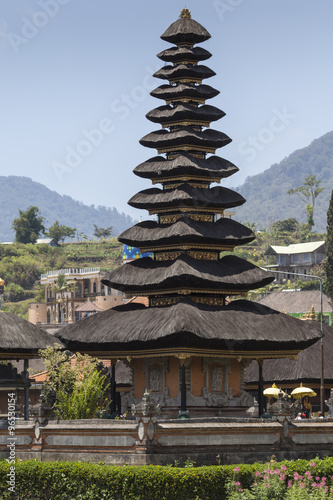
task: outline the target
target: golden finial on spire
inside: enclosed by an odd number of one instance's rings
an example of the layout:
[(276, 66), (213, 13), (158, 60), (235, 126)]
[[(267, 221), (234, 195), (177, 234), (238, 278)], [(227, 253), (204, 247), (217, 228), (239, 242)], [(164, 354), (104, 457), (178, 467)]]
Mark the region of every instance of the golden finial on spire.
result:
[(180, 18), (191, 18), (191, 13), (189, 9), (185, 8), (181, 11), (180, 16)]

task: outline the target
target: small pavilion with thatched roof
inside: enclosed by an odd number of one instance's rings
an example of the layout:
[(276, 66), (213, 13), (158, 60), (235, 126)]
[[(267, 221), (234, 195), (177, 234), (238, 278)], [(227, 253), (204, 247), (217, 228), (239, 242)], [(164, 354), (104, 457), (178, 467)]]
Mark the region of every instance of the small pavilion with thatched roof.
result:
[[(263, 376), (266, 388), (275, 383), (284, 390), (289, 390), (289, 392), (300, 385), (300, 383), (313, 389), (317, 392), (317, 397), (311, 400), (313, 409), (317, 412), (320, 408), (321, 368), (321, 340), (304, 350), (297, 356), (297, 360), (285, 359), (265, 359), (263, 365)], [(325, 376), (324, 399), (328, 399), (330, 395), (330, 391), (333, 386), (333, 360), (332, 356), (333, 348), (333, 328), (324, 324), (323, 329), (324, 336), (323, 341), (323, 369)], [(247, 389), (253, 391), (257, 391), (257, 368), (255, 363), (252, 363), (246, 368), (244, 378)], [(303, 321), (306, 323), (311, 323), (314, 321)]]
[(7, 380), (1, 384), (1, 379), (0, 383), (5, 399), (5, 405), (7, 408), (8, 390), (7, 382), (11, 389), (15, 388), (15, 390), (24, 387), (24, 419), (29, 420), (29, 388), (30, 384), (28, 370), (29, 359), (38, 358), (38, 350), (46, 348), (50, 346), (57, 346), (64, 347), (60, 341), (37, 326), (13, 314), (0, 311), (0, 360), (24, 360), (24, 368), (23, 375), (13, 380)]

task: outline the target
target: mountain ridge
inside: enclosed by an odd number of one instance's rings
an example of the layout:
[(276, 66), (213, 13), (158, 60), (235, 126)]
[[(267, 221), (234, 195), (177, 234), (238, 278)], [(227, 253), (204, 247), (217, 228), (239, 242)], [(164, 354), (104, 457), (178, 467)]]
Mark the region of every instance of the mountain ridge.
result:
[[(234, 218), (243, 223), (256, 223), (258, 229), (263, 227), (267, 229), (272, 222), (294, 217), (300, 222), (306, 222), (306, 205), (295, 195), (288, 195), (287, 190), (300, 186), (308, 175), (315, 175), (317, 179), (322, 181), (321, 186), (325, 188), (316, 200), (314, 219), (316, 232), (326, 232), (327, 212), (333, 186), (333, 130), (312, 141), (309, 146), (295, 151), (278, 163), (275, 163), (261, 173), (248, 177), (243, 184), (233, 189), (242, 195), (247, 200), (244, 205), (235, 209), (236, 213)], [(11, 227), (13, 221), (18, 215), (18, 209), (24, 210), (32, 205), (38, 207), (46, 220), (45, 224), (48, 229), (57, 220), (61, 223), (75, 228), (80, 232), (92, 237), (95, 223), (98, 227), (106, 227), (113, 226), (112, 236), (116, 236), (137, 222), (128, 215), (121, 213), (114, 207), (87, 205), (66, 195), (61, 195), (42, 184), (27, 177), (10, 175), (12, 176), (0, 176), (0, 197), (2, 204), (2, 208), (0, 212), (0, 241), (13, 241), (15, 235)]]
[(318, 232), (326, 232), (327, 212), (333, 186), (333, 130), (312, 141), (309, 146), (299, 149), (295, 151), (278, 163), (275, 163), (261, 173), (248, 177), (242, 185), (234, 188), (238, 192), (246, 199), (246, 203), (241, 207), (237, 207), (235, 219), (243, 223), (257, 223), (258, 229), (263, 226), (267, 229), (272, 222), (294, 217), (300, 222), (306, 222), (306, 206), (297, 195), (288, 195), (287, 190), (301, 186), (308, 175), (315, 175), (317, 179), (322, 181), (321, 187), (326, 189), (317, 197), (314, 214), (314, 230)]
[(94, 228), (94, 223), (99, 227), (106, 227), (113, 226), (112, 236), (117, 236), (123, 231), (134, 224), (135, 222), (130, 216), (123, 213), (119, 213), (117, 209), (113, 207), (98, 206), (92, 205), (89, 206), (66, 195), (61, 195), (42, 184), (27, 177), (10, 175), (12, 176), (0, 176), (0, 196), (2, 208), (0, 212), (0, 241), (14, 241), (15, 234), (11, 227), (13, 221), (19, 214), (18, 210), (25, 210), (30, 206), (37, 206), (45, 220), (45, 225), (47, 229), (57, 220), (62, 224), (76, 228), (79, 233), (83, 233), (89, 237), (93, 236)]

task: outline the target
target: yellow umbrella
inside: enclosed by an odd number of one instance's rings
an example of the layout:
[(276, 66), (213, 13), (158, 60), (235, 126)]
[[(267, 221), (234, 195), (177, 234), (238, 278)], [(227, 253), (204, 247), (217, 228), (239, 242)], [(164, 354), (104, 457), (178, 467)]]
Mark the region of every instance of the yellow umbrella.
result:
[(272, 387), (270, 387), (264, 390), (263, 393), (266, 397), (270, 397), (279, 398), (279, 395), (281, 391), (284, 396), (285, 394), (282, 390), (277, 387), (275, 383), (273, 383)]
[(307, 387), (303, 387), (301, 382), (300, 387), (294, 389), (291, 393), (291, 395), (295, 398), (302, 398), (306, 396), (313, 397), (317, 395), (312, 389)]

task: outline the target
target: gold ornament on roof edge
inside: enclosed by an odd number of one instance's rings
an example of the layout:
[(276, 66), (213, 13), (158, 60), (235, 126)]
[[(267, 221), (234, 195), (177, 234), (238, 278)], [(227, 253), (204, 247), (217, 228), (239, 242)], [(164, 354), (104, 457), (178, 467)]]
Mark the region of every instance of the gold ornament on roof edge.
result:
[(185, 8), (181, 11), (180, 16), (180, 18), (191, 18), (191, 13), (189, 9)]

